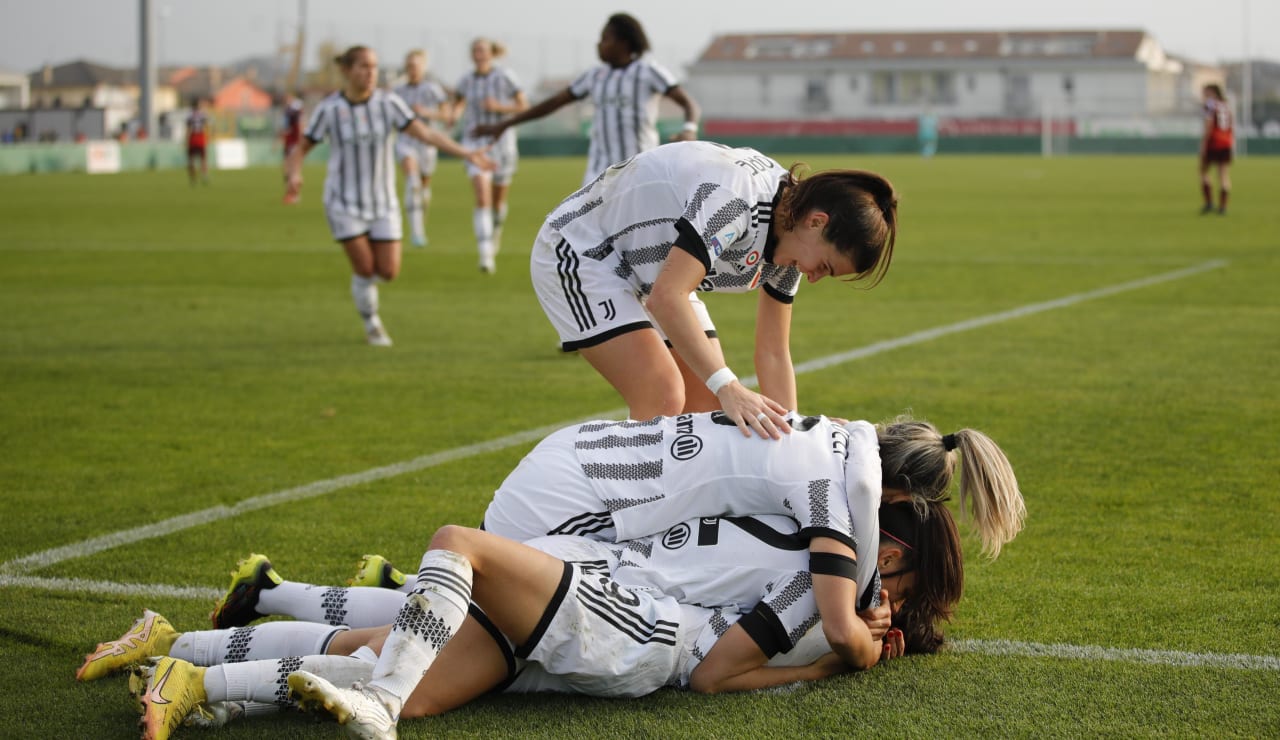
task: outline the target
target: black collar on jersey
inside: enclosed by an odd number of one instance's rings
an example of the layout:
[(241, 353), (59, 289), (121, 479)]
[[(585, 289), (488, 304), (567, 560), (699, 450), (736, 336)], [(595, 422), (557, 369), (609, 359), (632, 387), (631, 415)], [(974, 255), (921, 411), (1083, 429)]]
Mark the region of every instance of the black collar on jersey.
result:
[(356, 106), (367, 105), (373, 96), (373, 92), (371, 92), (369, 96), (362, 100), (358, 101), (354, 101), (347, 97), (344, 90), (339, 91), (339, 96), (351, 106)]
[(772, 213), (766, 234), (766, 241), (762, 253), (763, 260), (767, 263), (772, 264), (778, 240), (773, 229), (773, 222), (777, 215), (777, 210), (784, 188), (790, 184), (790, 180), (789, 176), (784, 176), (780, 182), (777, 190), (772, 200)]
[(920, 521), (912, 504), (908, 501), (889, 504), (882, 504), (879, 509), (880, 533), (909, 550), (914, 550), (919, 540)]

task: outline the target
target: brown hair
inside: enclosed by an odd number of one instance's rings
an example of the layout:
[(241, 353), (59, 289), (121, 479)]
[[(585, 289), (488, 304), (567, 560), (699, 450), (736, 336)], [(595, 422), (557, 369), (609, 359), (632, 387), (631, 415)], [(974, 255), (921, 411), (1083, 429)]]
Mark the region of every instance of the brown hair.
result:
[(1217, 83), (1210, 83), (1205, 85), (1203, 89), (1213, 94), (1216, 99), (1220, 101), (1225, 101), (1225, 94), (1221, 85)]
[(624, 42), (630, 49), (633, 55), (639, 56), (649, 51), (650, 45), (644, 30), (639, 21), (628, 13), (617, 13), (609, 17), (605, 25), (605, 29), (610, 29), (616, 37)]
[(950, 511), (942, 504), (930, 503), (923, 510), (915, 509), (918, 520), (917, 534), (914, 546), (905, 550), (903, 567), (912, 568), (916, 574), (914, 587), (893, 619), (893, 624), (903, 631), (906, 653), (935, 653), (945, 641), (939, 623), (952, 619), (954, 606), (962, 598), (964, 577), (963, 556), (959, 532)]
[(348, 48), (341, 54), (333, 58), (334, 62), (343, 69), (350, 69), (355, 63), (358, 56), (372, 50), (368, 47), (363, 45), (356, 45)]
[(827, 213), (830, 217), (822, 236), (834, 244), (838, 251), (850, 258), (856, 270), (853, 280), (872, 278), (871, 288), (882, 280), (890, 265), (897, 234), (897, 196), (891, 183), (876, 173), (858, 170), (830, 170), (802, 178), (803, 164), (795, 164), (790, 170), (790, 185), (785, 187), (774, 216), (781, 229), (788, 230), (795, 228), (797, 221), (812, 209)]

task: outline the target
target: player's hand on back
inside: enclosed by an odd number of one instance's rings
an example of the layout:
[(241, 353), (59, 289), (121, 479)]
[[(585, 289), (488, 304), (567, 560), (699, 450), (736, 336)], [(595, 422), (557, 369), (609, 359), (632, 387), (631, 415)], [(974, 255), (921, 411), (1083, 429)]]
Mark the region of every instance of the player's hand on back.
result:
[(748, 438), (753, 432), (763, 438), (780, 439), (782, 434), (790, 433), (791, 429), (785, 418), (788, 410), (777, 402), (745, 387), (736, 379), (719, 388), (717, 397), (726, 416), (736, 424)]

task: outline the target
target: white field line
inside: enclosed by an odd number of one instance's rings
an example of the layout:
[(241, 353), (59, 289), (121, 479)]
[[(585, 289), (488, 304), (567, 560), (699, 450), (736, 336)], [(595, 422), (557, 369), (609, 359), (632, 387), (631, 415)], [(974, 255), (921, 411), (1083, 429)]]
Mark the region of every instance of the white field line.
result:
[(951, 642), (951, 651), (992, 656), (1039, 657), (1092, 661), (1112, 661), (1174, 666), (1227, 668), (1263, 671), (1280, 671), (1280, 657), (1260, 655), (1201, 653), (1165, 650), (1113, 648), (1064, 644), (1046, 644), (998, 640), (965, 639)]
[[(158, 537), (281, 504), (317, 497), (347, 488), (538, 440), (567, 425), (570, 420), (474, 444), (430, 454), (409, 460), (246, 499), (230, 506), (218, 506), (20, 557), (0, 565), (0, 587), (19, 585), (14, 578), (64, 561), (84, 557), (123, 545)], [(1225, 260), (1212, 260), (1201, 264), (1136, 280), (933, 328), (795, 365), (796, 374), (806, 373), (957, 333), (1187, 277), (1225, 266)], [(594, 415), (591, 419), (625, 416), (625, 408)], [(57, 579), (40, 579), (50, 588)], [(754, 383), (754, 378), (745, 378), (745, 382)]]

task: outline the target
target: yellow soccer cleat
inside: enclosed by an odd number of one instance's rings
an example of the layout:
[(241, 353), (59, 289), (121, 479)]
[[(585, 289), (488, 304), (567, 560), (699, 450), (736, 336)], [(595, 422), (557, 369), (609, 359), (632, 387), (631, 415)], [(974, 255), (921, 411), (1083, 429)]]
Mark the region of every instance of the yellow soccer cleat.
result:
[(76, 672), (76, 680), (81, 681), (95, 680), (125, 669), (134, 664), (140, 663), (151, 657), (166, 655), (179, 634), (163, 616), (149, 610), (144, 610), (142, 617), (135, 621), (128, 631), (118, 639), (98, 644), (94, 652), (86, 655), (84, 662)]
[(154, 666), (141, 699), (143, 713), (140, 723), (143, 740), (167, 740), (176, 728), (183, 725), (188, 715), (207, 699), (204, 683), (206, 668), (196, 666), (186, 661), (168, 657), (154, 659)]
[(225, 629), (233, 627), (243, 627), (264, 616), (255, 610), (261, 590), (273, 588), (284, 581), (273, 568), (267, 556), (259, 554), (251, 554), (237, 563), (237, 570), (231, 573), (232, 580), (227, 592), (216, 604), (210, 616), (214, 629)]
[(393, 567), (386, 558), (380, 555), (365, 555), (358, 566), (355, 576), (348, 580), (348, 585), (356, 587), (373, 587), (393, 589), (399, 589), (403, 587), (406, 581), (406, 575)]

